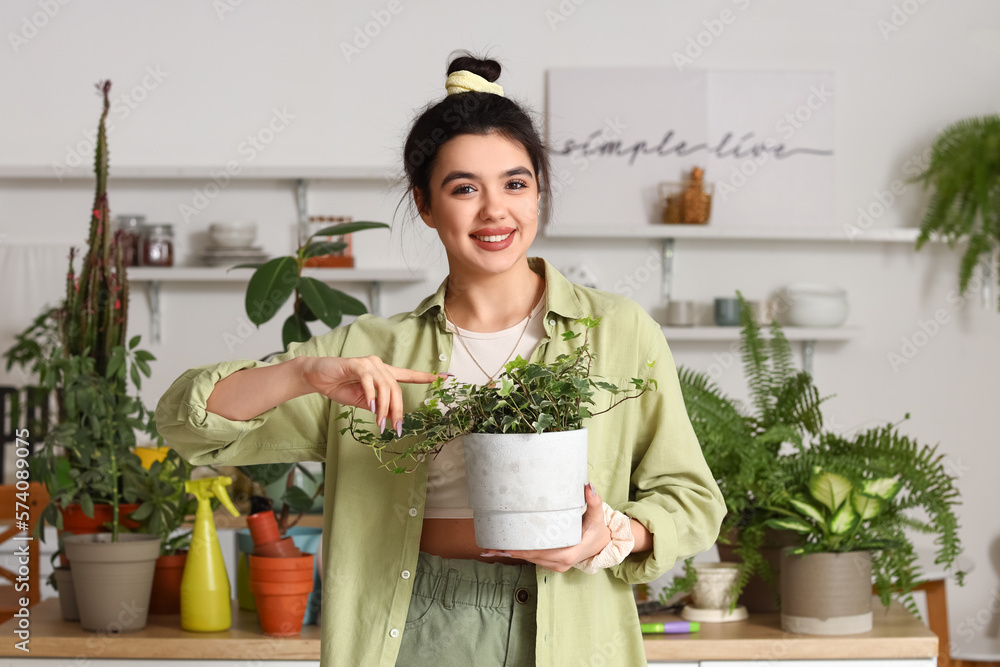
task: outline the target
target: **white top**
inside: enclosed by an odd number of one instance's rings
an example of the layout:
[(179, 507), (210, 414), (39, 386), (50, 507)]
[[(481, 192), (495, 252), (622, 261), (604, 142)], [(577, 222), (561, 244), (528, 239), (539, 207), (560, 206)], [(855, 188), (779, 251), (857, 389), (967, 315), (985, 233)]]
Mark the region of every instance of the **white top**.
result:
[[(450, 320), (446, 322), (448, 330), (461, 335), (464, 345), (457, 335), (453, 335), (453, 352), (448, 372), (455, 376), (454, 381), (471, 384), (485, 384), (489, 379), (470, 357), (466, 347), (487, 372), (499, 375), (504, 363), (519, 356), (528, 359), (545, 333), (542, 314), (546, 301), (544, 292), (532, 312), (523, 320), (509, 328), (500, 331), (486, 333), (469, 331), (455, 326)], [(468, 519), (474, 516), (469, 501), (462, 441), (447, 443), (429, 462), (426, 502), (424, 518)], [(525, 320), (531, 319), (525, 330)], [(520, 336), (520, 341), (514, 350), (515, 343)]]

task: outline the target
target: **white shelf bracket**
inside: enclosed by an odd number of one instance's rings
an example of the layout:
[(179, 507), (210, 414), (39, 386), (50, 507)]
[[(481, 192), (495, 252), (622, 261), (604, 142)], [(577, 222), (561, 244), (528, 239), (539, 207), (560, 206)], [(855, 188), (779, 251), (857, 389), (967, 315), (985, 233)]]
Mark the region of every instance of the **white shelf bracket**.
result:
[(665, 304), (669, 303), (672, 295), (673, 269), (674, 247), (675, 242), (673, 238), (664, 238), (661, 244), (661, 301)]
[(298, 228), (299, 230), (297, 244), (301, 245), (309, 238), (308, 217), (308, 182), (304, 179), (298, 179), (295, 181), (296, 189), (296, 201)]
[(151, 314), (150, 333), (151, 344), (156, 345), (160, 344), (161, 340), (161, 325), (162, 321), (161, 312), (161, 304), (160, 293), (161, 285), (160, 281), (149, 281), (147, 291)]
[(802, 340), (803, 369), (812, 376), (813, 373), (813, 364), (816, 340)]
[(371, 306), (371, 313), (377, 316), (381, 316), (381, 282), (374, 280), (369, 283), (369, 298)]

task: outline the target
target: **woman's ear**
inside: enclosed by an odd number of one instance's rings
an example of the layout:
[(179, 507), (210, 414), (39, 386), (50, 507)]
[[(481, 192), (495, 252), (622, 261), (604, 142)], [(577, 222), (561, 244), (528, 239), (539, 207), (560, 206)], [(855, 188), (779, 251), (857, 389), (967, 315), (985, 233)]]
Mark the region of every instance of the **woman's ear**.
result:
[(414, 187), (412, 191), (413, 196), (416, 207), (421, 218), (427, 226), (433, 229), (435, 226), (433, 219), (430, 213), (430, 208), (427, 202), (425, 202), (418, 188)]

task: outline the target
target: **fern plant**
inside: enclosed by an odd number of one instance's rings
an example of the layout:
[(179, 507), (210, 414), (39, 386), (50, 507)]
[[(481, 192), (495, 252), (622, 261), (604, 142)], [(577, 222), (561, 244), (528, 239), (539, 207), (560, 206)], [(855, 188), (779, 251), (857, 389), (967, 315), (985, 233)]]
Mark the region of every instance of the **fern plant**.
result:
[[(789, 531), (800, 537), (796, 553), (871, 550), (876, 589), (885, 605), (893, 593), (907, 595), (919, 579), (914, 550), (905, 529), (937, 535), (936, 562), (950, 568), (961, 551), (954, 508), (959, 498), (953, 479), (946, 471), (936, 447), (922, 446), (899, 432), (895, 424), (873, 428), (848, 438), (825, 430), (820, 405), (830, 397), (821, 397), (809, 374), (795, 369), (789, 344), (777, 322), (770, 324), (770, 337), (765, 340), (747, 302), (737, 292), (741, 306), (741, 352), (750, 392), (751, 410), (725, 395), (705, 373), (682, 367), (677, 371), (691, 422), (729, 508), (720, 532), (722, 541), (734, 536), (736, 554), (742, 559), (741, 574), (734, 586), (737, 597), (754, 573), (773, 584), (774, 574), (761, 551), (767, 530)], [(817, 485), (831, 481), (818, 476), (822, 470), (837, 475), (849, 489), (860, 489), (858, 503), (842, 510), (845, 492), (841, 487), (827, 512), (809, 501), (823, 491)], [(664, 599), (690, 587), (690, 577), (678, 580), (661, 595)], [(803, 508), (806, 504), (816, 509), (811, 515)]]
[(934, 141), (929, 166), (913, 180), (935, 188), (929, 206), (923, 218), (916, 246), (918, 250), (935, 234), (940, 235), (953, 248), (958, 241), (969, 242), (959, 265), (959, 292), (964, 295), (969, 286), (975, 267), (982, 262), (992, 263), (1000, 251), (1000, 114), (959, 120), (943, 130)]

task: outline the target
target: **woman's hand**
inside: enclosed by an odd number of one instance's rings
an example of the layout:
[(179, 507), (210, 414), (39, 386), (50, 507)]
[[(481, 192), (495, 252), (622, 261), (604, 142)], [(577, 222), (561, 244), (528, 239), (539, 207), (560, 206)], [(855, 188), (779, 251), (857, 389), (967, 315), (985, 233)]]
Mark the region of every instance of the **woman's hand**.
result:
[(303, 378), (313, 390), (326, 396), (342, 405), (360, 407), (372, 410), (381, 433), (387, 420), (398, 433), (402, 430), (403, 406), (402, 393), (398, 383), (429, 383), (438, 378), (438, 374), (396, 367), (386, 364), (377, 356), (361, 357), (309, 357), (304, 360)]
[(566, 572), (575, 564), (600, 553), (611, 540), (611, 532), (605, 522), (602, 499), (589, 483), (585, 488), (586, 510), (583, 516), (583, 531), (581, 543), (573, 546), (553, 549), (509, 551), (484, 550), (482, 556), (500, 555), (519, 558), (557, 572)]

